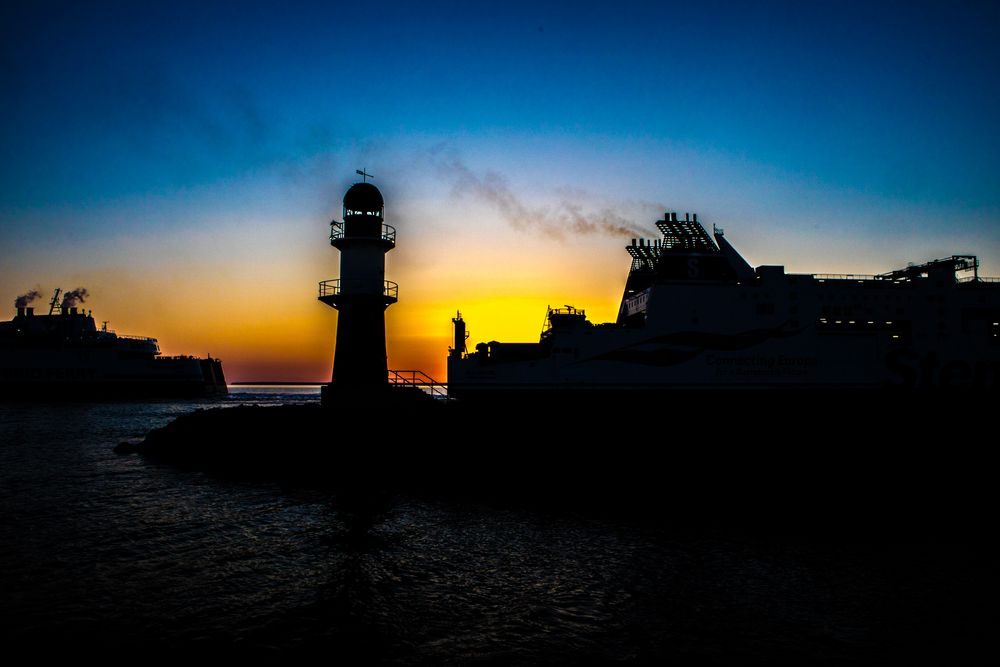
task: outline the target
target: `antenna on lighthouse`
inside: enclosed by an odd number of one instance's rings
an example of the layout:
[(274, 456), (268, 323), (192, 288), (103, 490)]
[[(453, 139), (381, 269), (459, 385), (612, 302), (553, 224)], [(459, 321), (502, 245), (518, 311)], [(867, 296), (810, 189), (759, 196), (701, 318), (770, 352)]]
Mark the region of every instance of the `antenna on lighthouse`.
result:
[(367, 182), (366, 178), (373, 178), (372, 174), (367, 173), (365, 169), (361, 169), (363, 170), (356, 170), (356, 174), (361, 175), (363, 178), (363, 182)]

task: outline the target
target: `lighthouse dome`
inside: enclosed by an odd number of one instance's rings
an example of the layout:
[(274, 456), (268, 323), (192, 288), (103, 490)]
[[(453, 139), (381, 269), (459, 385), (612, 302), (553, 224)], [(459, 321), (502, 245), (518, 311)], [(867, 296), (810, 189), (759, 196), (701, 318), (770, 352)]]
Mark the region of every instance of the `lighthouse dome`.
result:
[(364, 214), (381, 216), (384, 206), (384, 201), (382, 195), (376, 186), (370, 183), (363, 182), (352, 185), (347, 191), (343, 199), (345, 214)]

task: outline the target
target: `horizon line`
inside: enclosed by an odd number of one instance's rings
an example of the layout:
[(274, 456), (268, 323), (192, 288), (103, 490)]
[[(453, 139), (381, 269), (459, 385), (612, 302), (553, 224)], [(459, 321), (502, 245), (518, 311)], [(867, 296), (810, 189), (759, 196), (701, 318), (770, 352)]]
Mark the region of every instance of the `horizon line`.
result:
[(227, 384), (232, 386), (243, 385), (312, 385), (319, 386), (324, 384), (328, 384), (328, 382), (314, 381), (234, 381)]

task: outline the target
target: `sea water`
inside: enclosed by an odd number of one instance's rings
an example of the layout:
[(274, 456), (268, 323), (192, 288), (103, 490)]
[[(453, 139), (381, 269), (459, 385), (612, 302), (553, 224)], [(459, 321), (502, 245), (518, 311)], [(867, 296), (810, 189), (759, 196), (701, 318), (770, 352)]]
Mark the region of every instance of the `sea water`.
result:
[(162, 650), (280, 652), (314, 649), (392, 663), (562, 663), (680, 659), (717, 663), (765, 660), (829, 663), (904, 655), (971, 655), (985, 644), (992, 621), (978, 607), (991, 599), (990, 563), (976, 545), (927, 539), (905, 544), (783, 539), (670, 530), (669, 521), (607, 513), (399, 495), (386, 497), (359, 529), (356, 509), (330, 489), (284, 486), (270, 479), (236, 480), (114, 453), (114, 446), (197, 408), (318, 402), (318, 387), (260, 387), (233, 387), (229, 396), (213, 400), (0, 405), (0, 631), (6, 646), (51, 650), (158, 648)]

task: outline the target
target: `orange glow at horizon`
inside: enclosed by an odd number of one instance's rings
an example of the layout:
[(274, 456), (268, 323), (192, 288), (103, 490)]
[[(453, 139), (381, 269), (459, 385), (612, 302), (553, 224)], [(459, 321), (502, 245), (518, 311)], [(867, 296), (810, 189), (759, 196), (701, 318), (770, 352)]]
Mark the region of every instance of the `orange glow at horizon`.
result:
[[(281, 253), (273, 250), (274, 238), (252, 243), (227, 258), (211, 257), (208, 261), (164, 256), (159, 264), (96, 269), (80, 268), (57, 277), (65, 288), (85, 285), (92, 293), (84, 307), (93, 308), (98, 327), (104, 319), (121, 334), (157, 337), (164, 355), (188, 354), (219, 357), (229, 382), (270, 381), (329, 382), (332, 372), (337, 320), (336, 311), (316, 301), (316, 283), (338, 275), (338, 255), (310, 221), (308, 234), (298, 233)], [(590, 320), (597, 323), (615, 320), (629, 263), (623, 239), (597, 235), (573, 242), (514, 231), (503, 225), (474, 228), (443, 225), (421, 230), (401, 229), (397, 247), (387, 255), (386, 277), (400, 284), (400, 301), (386, 310), (387, 351), (389, 368), (422, 371), (440, 381), (446, 381), (447, 349), (454, 343), (451, 320), (459, 310), (468, 325), (470, 350), (480, 341), (537, 342), (548, 307), (571, 305), (585, 309)], [(850, 262), (827, 262), (830, 271), (859, 272)], [(803, 269), (789, 264), (789, 272)]]
[[(54, 245), (41, 238), (25, 242), (0, 270), (5, 295), (11, 299), (37, 285), (50, 294), (52, 287), (86, 287), (92, 295), (83, 306), (119, 333), (156, 337), (165, 355), (188, 354), (221, 358), (228, 381), (278, 381), (329, 382), (332, 372), (338, 313), (316, 299), (317, 282), (339, 276), (339, 252), (328, 244), (326, 223), (338, 214), (336, 206), (316, 210), (237, 214), (220, 205), (221, 212), (205, 209), (181, 229), (152, 226), (146, 231)], [(387, 201), (386, 222), (397, 227), (397, 246), (386, 255), (386, 278), (399, 283), (399, 301), (385, 311), (389, 368), (422, 371), (444, 382), (448, 349), (453, 343), (451, 318), (460, 310), (470, 331), (469, 346), (488, 341), (535, 342), (542, 329), (547, 307), (570, 305), (585, 309), (592, 323), (615, 320), (630, 261), (624, 249), (629, 239), (602, 234), (559, 236), (516, 227), (482, 206), (455, 206), (446, 192)], [(808, 229), (779, 231), (747, 223), (731, 229), (730, 240), (752, 265), (784, 262), (787, 272), (876, 273), (901, 266), (878, 245), (811, 234)], [(892, 248), (904, 258), (942, 256), (934, 238)], [(655, 217), (634, 222), (655, 238)], [(32, 224), (54, 224), (46, 218)]]
[[(156, 337), (163, 354), (220, 357), (228, 382), (269, 381), (327, 382), (331, 378), (338, 312), (316, 300), (316, 283), (338, 275), (338, 252), (327, 244), (321, 232), (295, 239), (290, 248), (276, 254), (268, 238), (220, 258), (221, 242), (197, 247), (209, 257), (193, 257), (184, 244), (149, 259), (148, 241), (136, 240), (134, 246), (114, 249), (116, 256), (135, 257), (135, 266), (122, 261), (94, 268), (85, 254), (78, 268), (68, 261), (61, 271), (46, 272), (51, 278), (43, 288), (86, 286), (91, 295), (83, 306), (92, 310), (98, 327), (104, 321), (119, 334)], [(577, 245), (517, 232), (501, 226), (482, 232), (445, 230), (445, 234), (400, 234), (399, 246), (387, 255), (387, 278), (400, 284), (400, 301), (386, 310), (387, 351), (389, 368), (420, 370), (443, 382), (446, 378), (446, 359), (453, 339), (451, 318), (460, 310), (470, 328), (470, 347), (483, 340), (537, 341), (548, 305), (572, 304), (586, 309), (593, 322), (614, 319), (628, 262), (621, 240), (605, 237)]]

